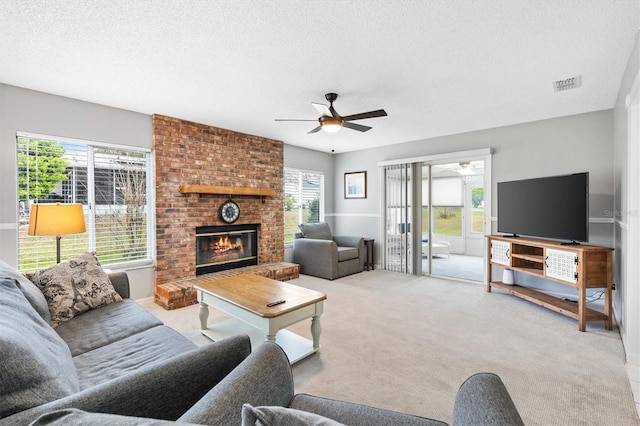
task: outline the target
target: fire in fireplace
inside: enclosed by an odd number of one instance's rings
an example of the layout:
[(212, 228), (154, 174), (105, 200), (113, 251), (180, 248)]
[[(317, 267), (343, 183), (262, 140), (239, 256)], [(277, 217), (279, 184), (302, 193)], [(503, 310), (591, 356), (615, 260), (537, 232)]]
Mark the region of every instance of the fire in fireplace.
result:
[(257, 265), (258, 261), (258, 240), (259, 224), (253, 224), (243, 225), (209, 226), (196, 227), (196, 275), (214, 272), (246, 266)]

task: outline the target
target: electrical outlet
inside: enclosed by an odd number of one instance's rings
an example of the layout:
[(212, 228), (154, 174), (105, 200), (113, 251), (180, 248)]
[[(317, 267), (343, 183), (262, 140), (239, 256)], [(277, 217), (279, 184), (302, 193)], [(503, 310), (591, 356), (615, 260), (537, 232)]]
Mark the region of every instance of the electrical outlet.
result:
[(614, 283), (612, 283), (612, 290), (615, 291), (616, 289), (616, 284)]

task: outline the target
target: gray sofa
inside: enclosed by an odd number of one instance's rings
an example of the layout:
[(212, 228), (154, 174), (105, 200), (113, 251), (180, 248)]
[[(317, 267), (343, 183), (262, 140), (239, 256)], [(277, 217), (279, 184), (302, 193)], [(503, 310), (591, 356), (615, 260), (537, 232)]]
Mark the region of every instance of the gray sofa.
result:
[[(0, 418), (0, 425), (52, 424), (65, 425), (160, 425), (175, 421), (179, 423), (213, 425), (268, 424), (344, 424), (443, 425), (436, 420), (341, 401), (294, 393), (292, 370), (286, 355), (276, 343), (264, 342), (252, 354), (248, 336), (241, 335), (198, 347), (170, 328), (128, 298), (129, 286), (126, 274), (113, 274), (109, 276), (114, 287), (125, 300), (89, 310), (53, 328), (47, 322), (42, 293), (26, 278), (0, 261)], [(516, 425), (523, 423), (501, 379), (493, 374), (483, 373), (470, 377), (458, 390), (453, 415), (453, 424), (493, 424)]]
[[(430, 426), (447, 424), (437, 420), (346, 402), (309, 395), (294, 393), (292, 372), (287, 357), (276, 343), (264, 342), (234, 370), (177, 420), (178, 423), (215, 425), (335, 425), (339, 424), (354, 425), (385, 425)], [(452, 417), (454, 425), (503, 425), (515, 426), (524, 424), (504, 385), (498, 376), (490, 373), (480, 373), (472, 376), (463, 383), (457, 393)], [(165, 425), (169, 423), (154, 419), (107, 415), (72, 409), (49, 413), (40, 418), (34, 425), (71, 424)]]
[(294, 263), (299, 264), (301, 273), (331, 280), (363, 271), (365, 259), (364, 238), (353, 236), (339, 236), (333, 235), (328, 224), (324, 222), (320, 223), (299, 224), (300, 232), (294, 233), (293, 250)]
[(199, 347), (163, 323), (141, 306), (129, 298), (129, 283), (126, 273), (117, 273), (108, 275), (114, 288), (124, 300), (87, 311), (53, 328), (50, 324), (47, 303), (39, 289), (15, 269), (0, 260), (0, 424), (26, 425), (43, 413), (66, 407), (79, 407), (95, 411), (170, 420), (177, 419), (249, 355), (251, 349), (249, 341), (243, 338), (234, 338)]

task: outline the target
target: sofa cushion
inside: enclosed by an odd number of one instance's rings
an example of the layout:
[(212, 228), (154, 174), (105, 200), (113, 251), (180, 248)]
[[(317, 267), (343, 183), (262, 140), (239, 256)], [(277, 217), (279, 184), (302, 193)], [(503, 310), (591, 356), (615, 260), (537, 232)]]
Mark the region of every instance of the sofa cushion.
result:
[(123, 300), (111, 284), (107, 275), (100, 265), (94, 253), (85, 253), (69, 260), (28, 275), (29, 279), (33, 281), (43, 293), (47, 301), (51, 317), (51, 325), (55, 327), (81, 313), (107, 304)]
[(73, 356), (79, 355), (149, 329), (161, 325), (161, 321), (133, 300), (128, 300), (120, 302), (109, 304), (74, 317), (73, 321), (68, 321), (59, 325), (55, 330), (67, 344)]
[(355, 259), (359, 258), (359, 252), (357, 248), (349, 247), (339, 247), (341, 246), (337, 247), (338, 255), (338, 261), (340, 262), (348, 260)]
[(31, 305), (46, 322), (50, 323), (51, 319), (46, 299), (40, 290), (28, 279), (24, 275), (1, 260), (0, 261), (0, 276), (10, 278), (15, 280), (17, 286), (22, 292)]
[(81, 389), (85, 389), (130, 373), (148, 365), (163, 361), (191, 350), (197, 348), (197, 345), (174, 330), (166, 326), (158, 326), (115, 342), (97, 349), (84, 353), (73, 358), (76, 367)]
[(276, 406), (266, 406), (254, 407), (249, 404), (244, 404), (242, 408), (242, 426), (276, 426), (280, 425), (295, 426), (341, 426), (343, 424), (319, 415), (294, 409)]
[[(42, 415), (29, 425), (32, 426), (46, 426), (95, 425), (128, 426), (164, 426), (175, 425), (175, 422), (148, 418), (144, 418), (110, 414), (88, 412), (72, 408), (68, 408), (50, 412)], [(188, 426), (188, 425), (183, 423), (183, 425)]]
[(45, 320), (34, 309), (24, 295), (15, 280), (4, 276), (0, 277), (0, 418), (51, 401), (67, 396), (79, 391), (80, 387), (75, 367), (68, 347)]
[(319, 239), (328, 240), (332, 240), (333, 238), (331, 230), (327, 222), (323, 222), (321, 223), (313, 223), (299, 224), (298, 226), (305, 239), (306, 238)]

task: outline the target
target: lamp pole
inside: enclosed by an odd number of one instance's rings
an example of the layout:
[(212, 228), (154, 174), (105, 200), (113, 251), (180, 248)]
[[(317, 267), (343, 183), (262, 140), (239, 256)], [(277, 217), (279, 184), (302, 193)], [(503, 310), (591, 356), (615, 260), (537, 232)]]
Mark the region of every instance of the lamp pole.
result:
[(59, 264), (61, 260), (61, 235), (56, 235), (56, 248), (57, 252), (56, 256), (57, 261), (55, 262)]

